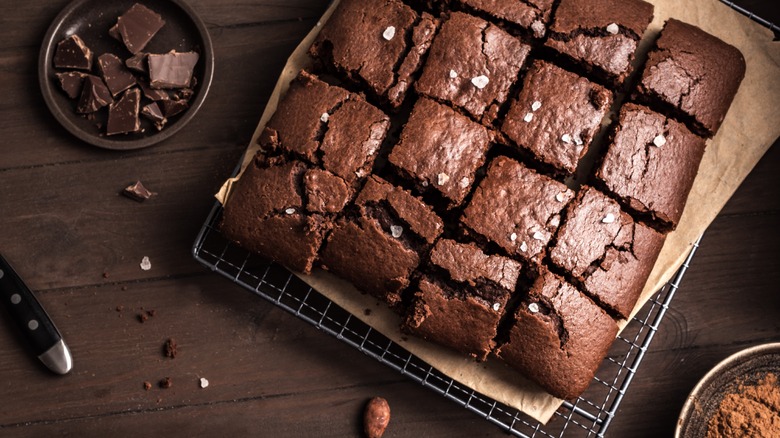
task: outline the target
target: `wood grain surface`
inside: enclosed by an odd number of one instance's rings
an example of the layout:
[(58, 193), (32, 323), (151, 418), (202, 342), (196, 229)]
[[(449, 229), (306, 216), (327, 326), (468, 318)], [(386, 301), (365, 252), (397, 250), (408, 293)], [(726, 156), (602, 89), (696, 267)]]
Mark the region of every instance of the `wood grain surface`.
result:
[[(37, 55), (46, 28), (67, 2), (62, 0), (32, 0), (0, 4), (0, 250), (15, 266), (56, 321), (73, 352), (76, 367), (68, 377), (51, 376), (26, 350), (6, 314), (0, 312), (0, 437), (55, 436), (360, 436), (362, 408), (370, 397), (380, 395), (391, 403), (392, 419), (386, 436), (506, 436), (499, 428), (203, 268), (191, 256), (190, 247), (213, 202), (212, 195), (234, 167), (249, 140), (285, 60), (327, 5), (327, 0), (242, 1), (193, 0), (189, 2), (208, 24), (216, 52), (216, 71), (210, 95), (190, 126), (159, 146), (135, 152), (104, 151), (79, 142), (58, 125), (45, 106), (37, 84)], [(607, 434), (618, 437), (670, 436), (686, 395), (709, 368), (728, 355), (749, 346), (780, 339), (780, 148), (771, 148), (706, 233), (701, 246)], [(159, 195), (144, 203), (135, 203), (118, 193), (138, 178)], [(756, 0), (738, 2), (775, 22), (780, 22), (780, 8), (775, 3)], [(162, 344), (170, 337), (178, 343), (178, 356), (174, 359), (163, 357)], [(145, 272), (138, 267), (143, 256), (149, 256), (153, 268)], [(159, 389), (158, 380), (171, 377), (172, 388)], [(142, 323), (137, 316), (149, 311), (155, 314)], [(210, 380), (207, 389), (199, 386), (201, 376)]]

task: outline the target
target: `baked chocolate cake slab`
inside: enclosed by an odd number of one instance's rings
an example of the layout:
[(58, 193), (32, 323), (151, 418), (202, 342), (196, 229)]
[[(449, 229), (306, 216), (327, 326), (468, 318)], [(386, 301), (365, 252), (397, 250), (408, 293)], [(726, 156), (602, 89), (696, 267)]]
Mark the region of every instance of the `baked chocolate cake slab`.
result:
[(416, 92), (461, 109), (475, 119), (489, 125), (495, 119), (502, 104), (506, 101), (511, 86), (517, 81), (520, 71), (531, 48), (499, 27), (480, 18), (455, 11), (443, 24), (431, 47), (420, 78), (415, 85)]
[(554, 265), (565, 271), (579, 287), (604, 308), (622, 318), (627, 318), (633, 310), (664, 243), (665, 235), (633, 220), (630, 215), (622, 211), (618, 203), (592, 187), (583, 187), (577, 195), (577, 199), (568, 206), (565, 219), (560, 228), (550, 252), (550, 259)]
[(501, 131), (520, 148), (529, 152), (538, 160), (562, 174), (573, 174), (581, 158), (585, 155), (601, 125), (601, 121), (607, 113), (612, 102), (612, 93), (601, 86), (591, 82), (584, 78), (545, 61), (536, 61), (526, 74), (519, 96), (513, 101), (501, 127)]
[(258, 139), (260, 146), (265, 150), (299, 157), (315, 165), (319, 165), (351, 184), (369, 174), (381, 144), (385, 137), (390, 124), (389, 117), (358, 95), (336, 86), (330, 85), (305, 71), (301, 71), (278, 106), (276, 111)]
[(553, 0), (521, 0), (513, 1), (491, 0), (450, 0), (453, 4), (479, 14), (483, 14), (501, 22), (505, 22), (524, 30), (524, 32), (536, 38), (541, 38), (545, 36), (554, 2)]
[(561, 222), (561, 214), (566, 206), (576, 194), (564, 184), (542, 175), (509, 158), (501, 156), (492, 161), (485, 177), (475, 191), (460, 220), (465, 232), (477, 240), (485, 243), (491, 242), (507, 253), (538, 264), (546, 253), (546, 248)]
[(402, 331), (448, 346), (471, 356), (481, 361), (486, 359), (493, 347), (499, 323), (504, 314), (515, 287), (522, 268), (520, 263), (507, 257), (486, 254), (474, 244), (464, 244), (448, 239), (440, 239), (433, 248), (401, 328)]
[(712, 137), (717, 132), (727, 113), (733, 99), (745, 74), (745, 58), (739, 50), (695, 26), (673, 19), (668, 19), (655, 46), (650, 53), (637, 89), (638, 98), (652, 106), (658, 105), (671, 110), (672, 114), (684, 120), (694, 132), (705, 137)]
[(584, 69), (604, 81), (620, 86), (631, 72), (631, 65), (640, 40), (653, 18), (654, 5), (641, 0), (561, 0), (556, 10), (555, 17), (545, 45), (553, 49)]
[(308, 52), (328, 69), (344, 79), (366, 88), (367, 92), (392, 108), (399, 108), (414, 80), (413, 76), (419, 68), (435, 34), (438, 23), (430, 14), (419, 15), (408, 6), (396, 0), (342, 0), (320, 33)]
[(420, 261), (443, 231), (443, 223), (428, 205), (408, 192), (375, 176), (370, 176), (357, 197), (353, 210), (336, 222), (320, 254), (322, 267), (351, 282), (359, 289), (385, 301), (391, 308), (400, 311), (402, 303), (402, 292), (409, 284), (411, 275), (418, 266)]
[(514, 324), (509, 331), (508, 340), (496, 349), (497, 356), (535, 382), (551, 394), (562, 399), (574, 399), (587, 389), (618, 332), (617, 324), (606, 312), (562, 278), (542, 269), (541, 274), (514, 314)]
[(677, 227), (705, 150), (705, 140), (689, 131), (683, 124), (668, 118), (643, 106), (630, 103), (622, 107), (618, 122), (613, 131), (607, 151), (595, 176), (600, 185), (620, 201), (622, 206), (637, 216), (647, 220), (661, 231), (668, 231)]
[(408, 121), (403, 129), (400, 141), (393, 149), (388, 160), (402, 176), (414, 182), (420, 191), (435, 191), (447, 200), (451, 208), (461, 204), (472, 187), (477, 169), (483, 165), (492, 135), (485, 127), (458, 113), (452, 109), (422, 96), (415, 105)]

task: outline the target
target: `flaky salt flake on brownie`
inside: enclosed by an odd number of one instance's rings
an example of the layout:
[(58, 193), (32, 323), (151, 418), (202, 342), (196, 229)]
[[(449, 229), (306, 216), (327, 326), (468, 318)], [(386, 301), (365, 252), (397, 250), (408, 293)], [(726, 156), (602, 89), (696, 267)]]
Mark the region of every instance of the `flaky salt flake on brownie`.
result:
[(421, 190), (434, 190), (448, 200), (451, 207), (460, 205), (468, 193), (477, 170), (484, 162), (491, 138), (489, 131), (483, 126), (458, 113), (450, 108), (423, 97), (418, 100), (401, 134), (401, 141), (393, 148), (388, 160), (400, 174), (416, 183)]
[(624, 207), (645, 219), (651, 221), (656, 228), (666, 232), (677, 227), (699, 167), (705, 148), (705, 140), (692, 133), (682, 124), (642, 106), (629, 103), (622, 107), (618, 122), (610, 136), (611, 140), (601, 165), (596, 174), (597, 181), (620, 201)]
[(492, 0), (455, 0), (455, 2), (463, 6), (467, 9), (482, 14), (486, 14), (493, 19), (508, 23), (512, 26), (516, 26), (523, 30), (528, 34), (536, 38), (541, 38), (545, 35), (547, 23), (550, 21), (550, 16), (553, 5), (553, 0), (502, 1)]
[(653, 5), (641, 0), (561, 0), (559, 5), (545, 45), (555, 50), (577, 65), (598, 78), (618, 85), (622, 84), (632, 70), (632, 63), (640, 40), (653, 18)]
[[(525, 77), (522, 89), (517, 99), (513, 101), (501, 127), (502, 132), (519, 147), (533, 154), (535, 158), (563, 174), (573, 174), (580, 160), (587, 152), (612, 102), (612, 93), (603, 87), (575, 74), (543, 61), (536, 61)], [(526, 120), (528, 108), (535, 108), (531, 120)]]
[(650, 53), (638, 87), (639, 98), (652, 106), (659, 105), (677, 116), (688, 124), (690, 129), (702, 136), (711, 137), (715, 135), (724, 119), (745, 74), (745, 59), (741, 52), (736, 48), (695, 26), (673, 19), (669, 19)]
[(540, 274), (516, 311), (507, 341), (496, 349), (497, 355), (507, 363), (517, 369), (551, 394), (559, 398), (571, 400), (582, 394), (592, 382), (596, 371), (607, 353), (617, 334), (618, 328), (614, 320), (587, 297), (563, 279), (542, 268)]
[(522, 268), (520, 263), (507, 257), (486, 254), (474, 244), (466, 244), (447, 239), (440, 239), (432, 250), (428, 262), (423, 268), (424, 273), (416, 291), (401, 328), (405, 332), (448, 346), (480, 360), (485, 360), (493, 347), (499, 322), (505, 311), (507, 303), (515, 287)]
[(409, 7), (397, 0), (342, 0), (308, 51), (330, 70), (344, 79), (366, 88), (368, 92), (392, 108), (398, 108), (404, 100), (407, 92), (410, 87), (435, 34), (438, 23), (430, 14), (419, 15)]
[[(501, 156), (493, 160), (488, 169), (487, 174), (475, 191), (460, 220), (467, 233), (478, 239), (495, 243), (511, 255), (516, 255), (538, 263), (544, 255), (546, 246), (557, 229), (561, 212), (569, 201), (574, 198), (574, 193), (563, 184), (548, 177), (544, 176), (509, 158)], [(515, 239), (507, 238), (513, 234), (517, 235)], [(557, 197), (562, 197), (563, 202), (558, 202)]]
[(580, 287), (605, 309), (626, 319), (633, 309), (641, 293), (663, 245), (665, 236), (640, 223), (636, 223), (615, 201), (591, 187), (584, 187), (567, 209), (564, 222), (559, 229), (556, 241), (550, 252), (550, 260), (557, 266), (567, 272)]
[[(487, 124), (493, 121), (501, 105), (507, 98), (510, 87), (515, 82), (529, 52), (530, 47), (497, 26), (482, 19), (455, 11), (442, 26), (431, 47), (421, 76), (415, 86), (417, 91), (421, 94), (463, 109), (475, 119)], [(454, 78), (449, 73), (453, 71), (458, 72)]]

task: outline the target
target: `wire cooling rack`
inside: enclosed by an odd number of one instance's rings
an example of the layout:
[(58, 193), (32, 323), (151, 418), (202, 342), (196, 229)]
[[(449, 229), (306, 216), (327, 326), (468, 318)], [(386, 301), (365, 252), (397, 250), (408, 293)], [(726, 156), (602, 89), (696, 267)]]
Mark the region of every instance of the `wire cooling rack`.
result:
[(698, 241), (685, 262), (672, 281), (666, 284), (645, 306), (621, 333), (602, 364), (588, 390), (574, 402), (565, 402), (545, 426), (519, 411), (496, 401), (463, 385), (440, 372), (332, 302), (281, 266), (267, 261), (227, 241), (216, 229), (222, 214), (221, 205), (215, 204), (199, 234), (193, 247), (193, 254), (198, 261), (247, 289), (405, 375), (515, 435), (523, 437), (542, 437), (579, 436), (603, 436), (613, 417), (669, 305), (698, 246)]
[[(254, 293), (337, 338), (491, 422), (508, 432), (519, 437), (560, 437), (565, 436), (603, 437), (639, 367), (699, 245), (697, 241), (676, 275), (655, 294), (628, 324), (620, 334), (602, 363), (587, 391), (574, 402), (565, 401), (545, 426), (515, 409), (498, 402), (450, 378), (398, 345), (322, 295), (285, 269), (230, 243), (216, 229), (222, 214), (222, 206), (216, 202), (201, 229), (193, 246), (193, 255), (201, 263)], [(780, 27), (758, 16), (729, 0), (719, 0), (779, 35)]]

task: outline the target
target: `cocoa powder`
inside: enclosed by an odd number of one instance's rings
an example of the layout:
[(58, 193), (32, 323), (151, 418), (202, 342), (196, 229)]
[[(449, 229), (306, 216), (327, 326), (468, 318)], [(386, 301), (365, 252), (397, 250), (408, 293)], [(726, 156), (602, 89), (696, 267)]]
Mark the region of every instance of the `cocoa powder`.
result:
[(716, 413), (708, 422), (707, 438), (734, 437), (780, 437), (780, 388), (776, 374), (769, 373), (754, 385), (740, 384), (735, 391), (727, 394), (721, 402)]

